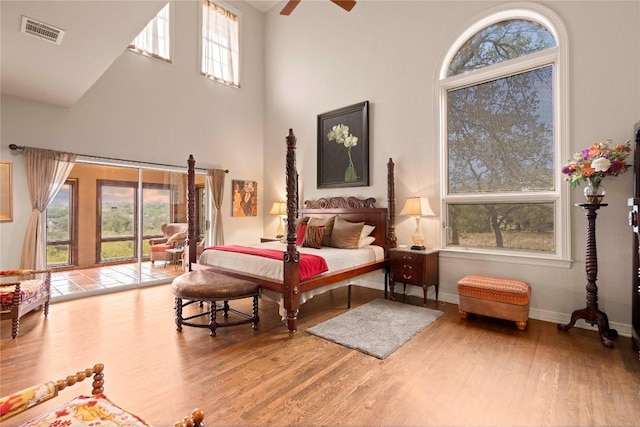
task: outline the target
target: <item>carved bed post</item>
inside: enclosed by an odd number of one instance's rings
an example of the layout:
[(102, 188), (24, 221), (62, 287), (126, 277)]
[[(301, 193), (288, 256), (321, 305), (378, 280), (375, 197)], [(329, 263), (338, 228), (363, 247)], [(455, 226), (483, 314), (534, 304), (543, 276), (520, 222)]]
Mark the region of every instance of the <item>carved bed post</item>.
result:
[(284, 306), (287, 312), (287, 326), (290, 334), (296, 332), (297, 328), (297, 317), (299, 306), (299, 285), (300, 281), (299, 258), (299, 254), (296, 244), (296, 220), (298, 207), (296, 157), (295, 149), (297, 140), (291, 128), (286, 139), (287, 148), (286, 161), (286, 182), (287, 204), (287, 225), (286, 238), (287, 244), (286, 251), (283, 255), (284, 259)]
[(196, 224), (195, 205), (195, 199), (196, 195), (195, 186), (195, 161), (192, 154), (188, 159), (188, 168), (187, 191), (188, 196), (187, 205), (188, 234), (186, 243), (188, 247), (189, 259), (186, 261), (189, 263), (187, 272), (192, 270), (192, 264), (196, 263), (197, 251), (197, 245), (195, 233)]
[(388, 196), (387, 194), (388, 202), (388, 234), (387, 243), (389, 248), (395, 248), (397, 244), (397, 238), (395, 234), (395, 192), (394, 169), (394, 162), (390, 157), (387, 166), (388, 167), (387, 182)]

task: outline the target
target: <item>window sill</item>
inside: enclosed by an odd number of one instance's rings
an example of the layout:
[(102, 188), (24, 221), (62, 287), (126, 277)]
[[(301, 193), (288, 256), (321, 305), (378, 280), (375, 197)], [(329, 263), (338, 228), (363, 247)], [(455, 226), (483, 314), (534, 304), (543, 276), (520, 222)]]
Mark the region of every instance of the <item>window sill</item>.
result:
[(530, 265), (557, 268), (571, 268), (573, 260), (567, 260), (555, 258), (548, 256), (523, 255), (511, 253), (498, 254), (478, 251), (478, 250), (443, 248), (440, 251), (441, 258), (464, 259), (491, 262), (495, 262), (515, 264)]

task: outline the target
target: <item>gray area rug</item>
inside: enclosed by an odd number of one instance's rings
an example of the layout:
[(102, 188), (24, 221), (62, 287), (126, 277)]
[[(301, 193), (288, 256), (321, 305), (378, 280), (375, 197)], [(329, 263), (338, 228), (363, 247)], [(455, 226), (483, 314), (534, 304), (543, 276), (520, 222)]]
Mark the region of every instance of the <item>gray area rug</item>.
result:
[(443, 312), (427, 308), (381, 299), (376, 299), (366, 304), (350, 310), (338, 316), (307, 329), (307, 332), (317, 336), (360, 351), (380, 359), (386, 358), (414, 336), (441, 316)]

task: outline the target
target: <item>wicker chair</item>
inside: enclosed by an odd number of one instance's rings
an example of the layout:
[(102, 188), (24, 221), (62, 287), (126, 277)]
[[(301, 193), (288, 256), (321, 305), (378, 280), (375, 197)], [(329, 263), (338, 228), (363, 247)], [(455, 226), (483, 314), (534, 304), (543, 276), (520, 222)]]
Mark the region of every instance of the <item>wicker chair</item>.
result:
[(167, 262), (172, 261), (172, 255), (166, 252), (166, 250), (178, 247), (184, 245), (186, 240), (188, 227), (188, 223), (168, 223), (161, 226), (164, 237), (160, 238), (153, 238), (149, 240), (150, 246), (150, 258), (152, 265), (156, 261), (164, 261), (166, 266)]
[[(48, 315), (51, 292), (50, 290), (51, 274), (51, 270), (47, 269), (43, 270), (32, 270), (25, 269), (21, 270), (10, 270), (0, 271), (0, 279), (4, 279), (0, 284), (0, 320), (12, 319), (12, 337), (15, 339), (18, 334), (20, 318), (27, 313), (37, 308), (43, 308), (44, 315), (45, 319)], [(6, 278), (14, 278), (14, 280), (8, 281), (4, 280)]]

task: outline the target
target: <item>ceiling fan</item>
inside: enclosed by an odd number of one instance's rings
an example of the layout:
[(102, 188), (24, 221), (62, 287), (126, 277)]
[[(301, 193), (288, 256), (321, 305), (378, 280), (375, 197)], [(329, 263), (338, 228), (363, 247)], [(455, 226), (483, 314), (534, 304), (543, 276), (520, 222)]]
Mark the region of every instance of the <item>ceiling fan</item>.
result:
[[(344, 9), (344, 10), (349, 11), (355, 6), (356, 2), (355, 0), (329, 0), (332, 2)], [(295, 8), (301, 0), (289, 0), (282, 10), (281, 9), (280, 15), (290, 15)]]

